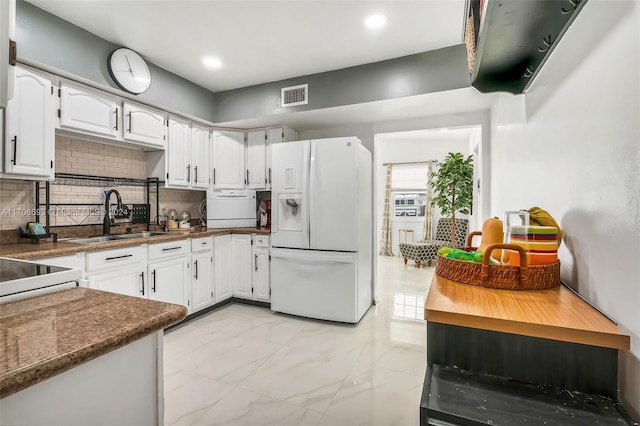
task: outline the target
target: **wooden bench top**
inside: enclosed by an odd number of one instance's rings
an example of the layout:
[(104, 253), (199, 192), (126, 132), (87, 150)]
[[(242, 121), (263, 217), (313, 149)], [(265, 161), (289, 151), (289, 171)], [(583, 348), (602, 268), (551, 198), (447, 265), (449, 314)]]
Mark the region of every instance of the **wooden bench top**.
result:
[(435, 275), (428, 294), (424, 310), (424, 319), (433, 322), (528, 336), (624, 350), (630, 350), (630, 337), (620, 333), (616, 324), (564, 286), (546, 290), (510, 290), (492, 289), (459, 283)]

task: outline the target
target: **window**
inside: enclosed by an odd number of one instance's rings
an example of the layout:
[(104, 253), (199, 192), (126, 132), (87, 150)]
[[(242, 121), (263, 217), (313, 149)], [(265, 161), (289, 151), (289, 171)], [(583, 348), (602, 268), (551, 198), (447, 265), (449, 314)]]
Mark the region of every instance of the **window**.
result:
[(394, 216), (398, 217), (402, 216), (417, 217), (424, 217), (425, 213), (427, 197), (426, 192), (396, 192), (393, 194), (394, 202)]
[(392, 216), (399, 217), (424, 217), (427, 203), (427, 196), (426, 189), (428, 168), (426, 164), (412, 164), (408, 165), (399, 165), (394, 168), (392, 174), (392, 195), (394, 211)]

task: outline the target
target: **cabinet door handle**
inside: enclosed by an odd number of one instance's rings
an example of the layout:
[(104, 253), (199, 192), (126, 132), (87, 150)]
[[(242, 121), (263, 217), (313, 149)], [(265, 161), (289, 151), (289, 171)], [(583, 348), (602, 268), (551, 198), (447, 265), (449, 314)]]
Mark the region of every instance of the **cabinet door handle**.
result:
[(216, 170), (217, 169), (213, 168), (213, 184), (217, 183), (216, 182)]
[(181, 246), (177, 246), (175, 247), (167, 248), (163, 248), (162, 251), (164, 252), (169, 251), (176, 250), (181, 248)]
[(118, 107), (116, 107), (115, 112), (115, 129), (117, 132), (118, 128), (118, 114), (119, 110)]
[(272, 171), (271, 166), (268, 170), (268, 183), (271, 184), (272, 180)]
[(128, 133), (131, 133), (132, 129), (132, 114), (131, 110), (128, 114)]
[(106, 261), (115, 260), (124, 258), (133, 257), (133, 254), (129, 254), (127, 255), (123, 255), (119, 256), (109, 257), (105, 258)]
[(190, 165), (187, 165), (187, 181), (190, 182)]
[(194, 261), (194, 267), (195, 273), (194, 277), (197, 281), (198, 277), (198, 261), (196, 261), (198, 260)]
[(198, 181), (198, 166), (194, 166), (195, 179), (194, 181), (197, 185)]
[(11, 161), (13, 165), (16, 165), (17, 159), (17, 136), (16, 134), (12, 140), (13, 144), (13, 155)]
[(246, 173), (246, 184), (248, 185), (250, 183), (249, 176), (249, 171), (247, 168)]
[(153, 279), (153, 283), (152, 288), (153, 292), (156, 292), (156, 272), (154, 269), (152, 272)]
[(145, 295), (144, 286), (145, 288), (144, 279), (144, 273), (143, 271), (140, 275), (142, 284), (142, 288), (141, 292), (143, 296)]
[(254, 256), (255, 271), (258, 271), (258, 257), (256, 253)]

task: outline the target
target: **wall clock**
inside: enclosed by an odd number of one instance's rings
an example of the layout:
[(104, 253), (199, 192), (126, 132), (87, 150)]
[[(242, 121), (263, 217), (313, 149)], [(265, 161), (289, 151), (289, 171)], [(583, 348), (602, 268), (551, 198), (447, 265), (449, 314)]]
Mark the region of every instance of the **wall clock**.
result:
[(140, 94), (148, 90), (151, 84), (151, 74), (148, 66), (144, 59), (137, 53), (132, 50), (125, 48), (119, 48), (110, 53), (107, 62), (109, 73), (116, 84), (124, 91), (134, 94)]

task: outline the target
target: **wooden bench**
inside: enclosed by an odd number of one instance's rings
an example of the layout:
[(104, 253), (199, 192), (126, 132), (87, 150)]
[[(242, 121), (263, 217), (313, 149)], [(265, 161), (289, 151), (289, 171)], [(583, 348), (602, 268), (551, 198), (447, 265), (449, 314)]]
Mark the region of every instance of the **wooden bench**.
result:
[(454, 282), (435, 275), (424, 307), (424, 317), (427, 322), (427, 369), (421, 404), (421, 425), (526, 424), (586, 424), (632, 424), (631, 418), (617, 401), (618, 377), (618, 350), (630, 350), (630, 337), (619, 332), (617, 325), (564, 285), (553, 289), (527, 291), (490, 289)]

